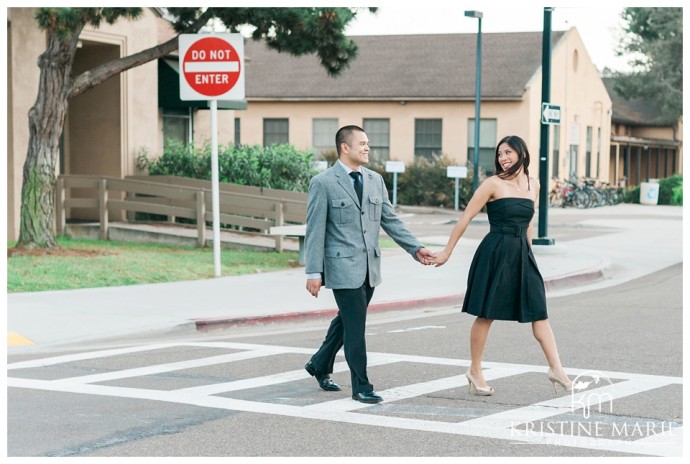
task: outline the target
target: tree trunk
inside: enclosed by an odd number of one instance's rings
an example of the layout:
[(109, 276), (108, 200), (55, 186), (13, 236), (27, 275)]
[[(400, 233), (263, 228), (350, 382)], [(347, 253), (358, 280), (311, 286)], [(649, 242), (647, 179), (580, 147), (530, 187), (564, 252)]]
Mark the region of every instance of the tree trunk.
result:
[(70, 76), (78, 39), (82, 28), (80, 27), (65, 38), (61, 38), (51, 30), (47, 32), (47, 50), (39, 57), (40, 77), (37, 100), (29, 112), (29, 146), (26, 160), (24, 164), (18, 248), (54, 248), (58, 246), (55, 238), (54, 219), (54, 192), (56, 168), (59, 155), (59, 144), (72, 85)]
[[(56, 167), (59, 156), (59, 145), (70, 98), (81, 94), (116, 74), (168, 54), (178, 48), (178, 36), (162, 44), (104, 64), (85, 72), (73, 79), (71, 73), (79, 36), (85, 23), (77, 23), (69, 27), (57, 21), (47, 29), (47, 50), (39, 57), (40, 77), (36, 102), (29, 112), (29, 147), (23, 171), (19, 236), (16, 248), (58, 248), (55, 236), (55, 213), (54, 194)], [(185, 32), (197, 32), (213, 15), (213, 8), (208, 8)]]

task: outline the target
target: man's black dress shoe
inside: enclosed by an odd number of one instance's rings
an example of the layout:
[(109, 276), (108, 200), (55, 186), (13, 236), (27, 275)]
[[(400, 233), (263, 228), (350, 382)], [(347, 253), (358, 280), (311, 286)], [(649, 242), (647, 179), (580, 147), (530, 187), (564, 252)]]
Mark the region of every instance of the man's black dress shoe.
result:
[(372, 390), (372, 391), (356, 393), (352, 395), (352, 398), (357, 401), (374, 404), (383, 401), (383, 398), (377, 394)]
[(310, 361), (305, 365), (305, 369), (310, 375), (315, 377), (321, 389), (328, 391), (339, 391), (341, 390), (340, 386), (332, 381), (329, 375), (324, 375), (317, 373), (316, 369), (311, 361)]

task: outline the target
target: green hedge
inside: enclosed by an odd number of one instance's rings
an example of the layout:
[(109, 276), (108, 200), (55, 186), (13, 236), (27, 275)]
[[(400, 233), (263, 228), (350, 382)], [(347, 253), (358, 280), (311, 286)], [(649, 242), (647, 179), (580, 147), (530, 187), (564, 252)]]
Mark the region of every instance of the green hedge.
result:
[[(307, 192), (310, 178), (317, 172), (312, 169), (312, 153), (297, 150), (292, 145), (250, 146), (245, 145), (239, 146), (229, 145), (218, 149), (219, 177), (220, 182), (230, 183), (276, 189)], [(209, 180), (211, 179), (211, 149), (209, 143), (201, 147), (185, 146), (178, 142), (171, 142), (159, 158), (150, 159), (145, 152), (140, 154), (137, 161), (140, 169), (148, 171), (148, 175), (161, 175), (178, 176)]]
[[(682, 205), (682, 187), (683, 183), (681, 174), (666, 178), (660, 180), (658, 204), (667, 205)], [(674, 195), (678, 195), (680, 197), (674, 200)], [(679, 201), (679, 203), (675, 202)]]
[[(229, 146), (219, 148), (219, 179), (223, 182), (277, 189), (306, 192), (311, 178), (317, 173), (312, 167), (312, 153), (300, 151), (290, 145), (254, 146)], [(453, 208), (455, 200), (455, 180), (446, 176), (447, 167), (456, 164), (446, 156), (437, 156), (432, 158), (418, 158), (412, 163), (407, 165), (404, 173), (398, 175), (397, 204)], [(211, 160), (210, 145), (206, 144), (200, 147), (186, 146), (178, 142), (170, 142), (161, 157), (151, 159), (145, 151), (139, 153), (137, 161), (139, 168), (151, 175), (168, 175), (211, 180)], [(468, 177), (460, 180), (459, 187), (460, 207), (464, 208), (472, 193), (472, 165), (468, 162)], [(384, 165), (370, 165), (369, 168), (383, 175), (391, 200), (393, 195), (393, 174), (385, 172)], [(331, 165), (338, 159), (334, 151), (322, 157)], [(480, 181), (485, 176), (480, 171)]]

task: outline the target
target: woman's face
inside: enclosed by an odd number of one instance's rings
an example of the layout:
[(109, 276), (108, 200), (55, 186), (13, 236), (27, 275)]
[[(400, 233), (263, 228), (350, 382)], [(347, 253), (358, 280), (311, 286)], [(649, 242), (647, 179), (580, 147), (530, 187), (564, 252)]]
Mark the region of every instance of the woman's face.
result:
[(502, 167), (503, 171), (507, 171), (510, 167), (514, 165), (518, 162), (519, 158), (519, 154), (511, 146), (506, 143), (502, 143), (498, 149), (498, 161), (500, 166)]

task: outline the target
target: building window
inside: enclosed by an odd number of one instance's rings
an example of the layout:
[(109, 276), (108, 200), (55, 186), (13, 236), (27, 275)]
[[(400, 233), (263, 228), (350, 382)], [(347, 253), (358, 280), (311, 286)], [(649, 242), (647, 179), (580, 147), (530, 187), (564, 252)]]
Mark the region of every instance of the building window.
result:
[(414, 152), (415, 156), (430, 158), (434, 155), (440, 155), (442, 151), (442, 119), (415, 119), (415, 148)]
[(377, 165), (384, 165), (386, 161), (390, 159), (390, 119), (364, 119), (363, 126), (369, 140), (370, 150), (370, 163)]
[(586, 130), (586, 150), (585, 167), (586, 177), (592, 177), (592, 127), (587, 125)]
[(316, 159), (324, 159), (323, 154), (328, 151), (332, 152), (336, 152), (335, 141), (335, 135), (338, 129), (338, 118), (313, 118), (313, 125), (312, 135), (313, 141), (313, 151)]
[(263, 123), (263, 128), (264, 134), (263, 145), (267, 146), (275, 144), (285, 144), (289, 143), (289, 124), (287, 118), (264, 118)]
[[(478, 158), (479, 160), (480, 174), (484, 172), (486, 176), (495, 175), (495, 147), (497, 140), (497, 124), (496, 119), (480, 119), (480, 138)], [(471, 164), (474, 158), (475, 134), (475, 119), (468, 119), (468, 160)]]
[(560, 125), (553, 125), (553, 134), (552, 157), (552, 164), (551, 177), (558, 179), (559, 177), (559, 161), (560, 132)]
[(234, 142), (235, 146), (239, 146), (241, 145), (240, 130), (241, 125), (240, 120), (241, 119), (236, 117), (235, 119), (234, 117)]
[(598, 179), (600, 173), (599, 171), (600, 169), (601, 155), (601, 146), (602, 142), (601, 135), (601, 129), (599, 126), (597, 133), (597, 152), (596, 163), (595, 174)]
[(163, 127), (164, 149), (168, 147), (171, 142), (176, 143), (180, 143), (186, 146), (192, 142), (192, 117), (191, 108), (185, 109), (169, 109), (163, 108)]

